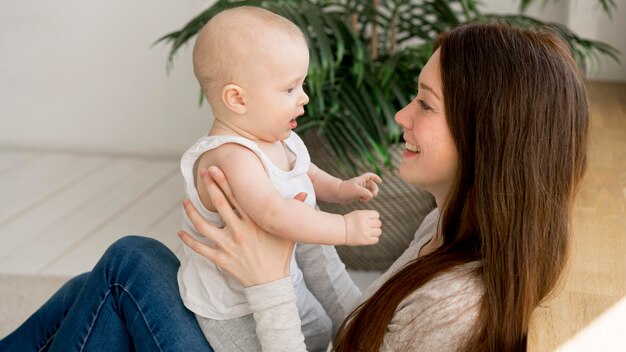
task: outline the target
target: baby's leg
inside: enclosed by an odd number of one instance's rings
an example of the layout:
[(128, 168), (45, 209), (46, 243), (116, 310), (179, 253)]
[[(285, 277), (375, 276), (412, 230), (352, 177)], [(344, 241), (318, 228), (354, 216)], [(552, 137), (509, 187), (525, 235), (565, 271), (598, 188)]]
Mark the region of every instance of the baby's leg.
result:
[(216, 352), (225, 351), (242, 351), (261, 352), (261, 347), (255, 331), (255, 322), (252, 314), (241, 317), (225, 320), (218, 320), (210, 319), (196, 315), (196, 318), (205, 337), (209, 343)]
[(313, 244), (306, 244), (298, 243), (296, 247), (296, 260), (303, 274), (304, 280), (308, 288), (321, 304), (333, 323), (333, 337), (339, 327), (348, 314), (354, 309), (361, 295), (360, 290), (354, 283), (345, 269), (345, 266), (337, 254), (334, 246), (329, 246)]
[(303, 279), (299, 284), (295, 286), (295, 290), (299, 314), (301, 321), (301, 326), (302, 332), (305, 338), (305, 342), (308, 351), (326, 351), (329, 344), (332, 338), (332, 323), (321, 304), (309, 290)]

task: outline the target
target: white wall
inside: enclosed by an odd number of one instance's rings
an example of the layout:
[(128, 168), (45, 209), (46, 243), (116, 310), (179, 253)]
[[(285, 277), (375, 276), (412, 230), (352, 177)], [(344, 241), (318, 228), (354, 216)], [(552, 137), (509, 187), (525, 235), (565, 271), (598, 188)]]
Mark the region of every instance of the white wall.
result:
[[(181, 0), (177, 1), (155, 0), (62, 0), (52, 1), (0, 0), (0, 147), (22, 147), (178, 157), (198, 136), (206, 132), (211, 122), (210, 112), (206, 104), (200, 109), (197, 104), (199, 90), (192, 73), (189, 45), (177, 56), (174, 68), (169, 76), (165, 73), (166, 45), (150, 46), (158, 37), (181, 26), (214, 1), (210, 0)], [(626, 52), (626, 0), (617, 0), (619, 10), (610, 22), (595, 6), (588, 10), (590, 0), (560, 0), (543, 8), (540, 1), (528, 11), (530, 15), (569, 25), (582, 35), (607, 41)], [(598, 79), (626, 81), (624, 66), (607, 61), (595, 75)], [(515, 13), (519, 0), (484, 0), (486, 11)]]
[[(621, 51), (621, 62), (618, 63), (607, 57), (601, 57), (598, 65), (589, 65), (586, 72), (588, 79), (593, 80), (626, 82), (626, 0), (614, 0), (618, 8), (613, 10), (611, 18), (603, 11), (597, 0), (550, 0), (546, 2), (537, 0), (526, 12), (529, 16), (552, 22), (563, 24), (582, 37), (601, 41), (609, 44)], [(483, 0), (483, 12), (503, 13), (516, 13), (519, 6), (520, 0)]]
[(618, 63), (606, 57), (600, 58), (600, 67), (588, 67), (588, 77), (593, 80), (626, 82), (626, 0), (614, 0), (618, 7), (612, 14), (611, 19), (604, 13), (596, 1), (584, 0), (569, 0), (568, 17), (567, 26), (580, 36), (605, 42), (617, 48), (621, 53), (621, 62)]
[[(527, 10), (526, 14), (532, 17), (536, 17), (546, 21), (561, 23), (565, 23), (567, 20), (567, 12), (569, 0), (559, 0), (555, 2), (555, 0), (543, 1), (545, 0), (536, 0)], [(521, 0), (482, 0), (483, 5), (479, 8), (485, 13), (510, 14), (517, 14)], [(587, 1), (596, 1), (594, 0), (584, 0)]]
[(45, 1), (0, 0), (0, 146), (27, 147), (164, 156), (178, 156), (198, 137), (207, 132), (211, 119), (209, 106), (198, 107), (199, 88), (194, 78), (191, 66), (191, 44), (177, 56), (171, 75), (166, 74), (167, 47), (163, 45), (151, 46), (157, 38), (180, 27), (207, 6), (207, 0), (166, 1), (162, 0), (67, 0)]

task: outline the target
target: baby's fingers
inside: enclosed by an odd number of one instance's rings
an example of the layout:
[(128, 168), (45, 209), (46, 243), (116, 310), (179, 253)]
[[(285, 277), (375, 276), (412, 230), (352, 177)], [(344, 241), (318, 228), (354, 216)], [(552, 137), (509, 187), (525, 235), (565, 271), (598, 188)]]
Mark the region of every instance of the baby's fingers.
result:
[(380, 240), (380, 232), (378, 235), (374, 234), (370, 237), (369, 242), (369, 244), (373, 245), (378, 243)]
[(376, 174), (372, 173), (367, 173), (363, 175), (366, 176), (368, 181), (374, 182), (376, 184), (381, 184), (382, 182), (382, 181), (381, 177)]
[(381, 219), (375, 218), (377, 219), (372, 219), (370, 225), (370, 240), (371, 240), (373, 244), (379, 243), (379, 239), (382, 234), (382, 227), (381, 229), (382, 224), (380, 220)]
[(370, 200), (378, 195), (379, 189), (377, 184), (372, 181), (368, 180), (366, 183), (366, 188), (369, 192), (370, 196), (368, 200)]
[(366, 215), (368, 219), (369, 234), (370, 236), (379, 237), (382, 233), (382, 223), (380, 219), (380, 215), (379, 212), (372, 210), (367, 210)]
[(366, 188), (368, 188), (372, 194), (372, 197), (376, 197), (379, 191), (379, 189), (378, 184), (382, 184), (382, 180), (378, 175), (374, 174), (371, 174), (371, 175), (366, 182)]
[(374, 210), (362, 210), (362, 211), (366, 216), (367, 218), (372, 220), (375, 219), (379, 219), (380, 217), (380, 215), (378, 211)]
[(370, 227), (373, 228), (381, 228), (382, 224), (381, 220), (378, 218), (374, 218), (370, 220)]
[(360, 188), (359, 195), (358, 197), (359, 201), (364, 203), (370, 201), (374, 196), (373, 192), (366, 188)]

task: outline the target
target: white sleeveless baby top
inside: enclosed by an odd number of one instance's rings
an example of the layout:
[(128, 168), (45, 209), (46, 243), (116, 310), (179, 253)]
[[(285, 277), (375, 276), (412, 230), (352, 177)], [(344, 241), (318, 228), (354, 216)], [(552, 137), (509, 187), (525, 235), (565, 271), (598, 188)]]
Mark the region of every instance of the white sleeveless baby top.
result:
[[(310, 164), (310, 157), (304, 143), (296, 133), (292, 132), (290, 136), (284, 141), (284, 145), (297, 157), (290, 171), (283, 170), (274, 165), (267, 155), (252, 141), (243, 137), (229, 136), (206, 136), (201, 138), (182, 155), (181, 162), (181, 170), (185, 184), (186, 195), (201, 215), (210, 222), (220, 227), (225, 225), (219, 213), (209, 211), (201, 202), (195, 186), (196, 162), (203, 153), (227, 143), (237, 143), (250, 149), (259, 157), (272, 184), (283, 197), (291, 199), (300, 192), (308, 193), (305, 203), (314, 208), (316, 203), (313, 186), (307, 175)], [(207, 259), (194, 252), (184, 245), (180, 260), (181, 264), (178, 273), (179, 290), (185, 306), (199, 316), (219, 320), (225, 320), (243, 316), (252, 313), (243, 292), (243, 286), (238, 283)], [(204, 243), (210, 242), (196, 231), (183, 210), (183, 229), (196, 239)], [(294, 285), (302, 279), (302, 273), (297, 266), (294, 253), (291, 260), (291, 274)]]

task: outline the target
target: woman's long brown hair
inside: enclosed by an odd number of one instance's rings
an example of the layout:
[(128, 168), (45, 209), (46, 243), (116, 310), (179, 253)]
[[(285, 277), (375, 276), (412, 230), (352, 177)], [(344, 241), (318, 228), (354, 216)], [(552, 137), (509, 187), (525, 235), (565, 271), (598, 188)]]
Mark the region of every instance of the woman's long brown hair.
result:
[(580, 72), (567, 47), (557, 35), (546, 31), (515, 29), (503, 24), (483, 23), (463, 25), (441, 35), (434, 46), (440, 50), (440, 62), (446, 117), (459, 154), (457, 175), (443, 207), (439, 224), (444, 240), (438, 249), (407, 264), (346, 319), (334, 341), (334, 351), (379, 351), (388, 325), (401, 301), (439, 274), (461, 264), (479, 260), (482, 264), (474, 273), (485, 287), (474, 329), (459, 349), (465, 351), (517, 351), (526, 349), (526, 338), (532, 311), (556, 285), (566, 265), (573, 199), (587, 164), (588, 105), (585, 88)]

